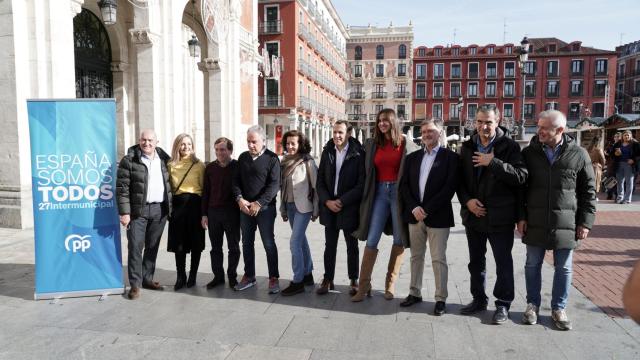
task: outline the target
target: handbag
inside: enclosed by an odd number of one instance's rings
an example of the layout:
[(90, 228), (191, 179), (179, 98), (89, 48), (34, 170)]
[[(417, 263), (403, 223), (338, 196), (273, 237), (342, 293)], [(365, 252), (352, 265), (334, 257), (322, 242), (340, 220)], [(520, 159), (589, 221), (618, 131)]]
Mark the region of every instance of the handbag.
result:
[(310, 178), (311, 174), (310, 168), (308, 159), (307, 161), (306, 159), (305, 164), (307, 173), (307, 177), (309, 189), (308, 194), (308, 200), (312, 203), (313, 203), (315, 194), (315, 189), (314, 189)]
[(605, 179), (602, 184), (607, 190), (610, 190), (617, 186), (617, 181), (615, 177), (611, 176)]

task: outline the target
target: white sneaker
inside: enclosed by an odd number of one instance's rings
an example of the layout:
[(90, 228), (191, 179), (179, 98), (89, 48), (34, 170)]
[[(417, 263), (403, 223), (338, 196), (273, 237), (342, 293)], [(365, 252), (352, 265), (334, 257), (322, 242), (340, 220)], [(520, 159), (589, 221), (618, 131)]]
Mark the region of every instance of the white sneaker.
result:
[(529, 303), (523, 315), (522, 322), (525, 324), (529, 325), (533, 325), (537, 323), (538, 314), (539, 310), (537, 306), (531, 303)]
[(552, 310), (552, 318), (554, 321), (556, 327), (561, 330), (570, 330), (572, 329), (572, 325), (568, 318), (564, 309), (559, 309), (557, 310)]

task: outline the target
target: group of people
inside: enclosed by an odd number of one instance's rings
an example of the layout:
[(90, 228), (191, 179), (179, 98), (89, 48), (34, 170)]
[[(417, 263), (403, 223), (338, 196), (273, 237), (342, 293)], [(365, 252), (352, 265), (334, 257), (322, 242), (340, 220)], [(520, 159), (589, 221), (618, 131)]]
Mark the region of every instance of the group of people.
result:
[[(596, 189), (599, 193), (602, 181), (609, 186), (606, 190), (608, 200), (613, 200), (619, 204), (630, 204), (635, 188), (635, 182), (640, 171), (640, 144), (634, 137), (630, 130), (615, 133), (612, 140), (604, 151), (599, 145), (599, 138), (594, 138), (589, 150), (596, 175)], [(607, 179), (602, 179), (603, 174), (607, 174)]]
[[(160, 290), (162, 286), (153, 280), (156, 256), (164, 224), (169, 219), (168, 250), (175, 253), (177, 275), (174, 289), (195, 286), (200, 254), (204, 248), (205, 228), (209, 230), (213, 279), (206, 285), (207, 290), (226, 283), (238, 292), (256, 285), (254, 234), (259, 231), (268, 262), (268, 293), (287, 296), (297, 294), (314, 284), (313, 263), (306, 231), (309, 223), (318, 219), (324, 227), (324, 276), (314, 292), (321, 296), (334, 289), (337, 245), (341, 231), (346, 242), (350, 300), (360, 302), (371, 296), (371, 280), (383, 232), (392, 239), (384, 287), (384, 299), (395, 299), (395, 287), (407, 247), (410, 252), (411, 279), (409, 293), (399, 306), (408, 307), (422, 301), (423, 274), (427, 245), (430, 252), (435, 282), (435, 316), (446, 313), (448, 270), (446, 252), (450, 229), (454, 224), (452, 198), (457, 193), (468, 242), (472, 302), (461, 309), (462, 314), (473, 314), (487, 309), (489, 299), (485, 292), (487, 241), (491, 247), (496, 263), (494, 324), (506, 323), (515, 294), (512, 252), (516, 227), (527, 247), (525, 271), (528, 304), (522, 322), (535, 325), (541, 303), (541, 266), (547, 250), (553, 250), (555, 272), (551, 303), (553, 320), (560, 330), (572, 328), (565, 310), (571, 281), (573, 249), (587, 236), (595, 218), (595, 176), (589, 154), (565, 133), (567, 117), (553, 109), (539, 114), (537, 134), (523, 151), (500, 124), (500, 112), (493, 106), (482, 106), (476, 114), (476, 130), (456, 153), (443, 146), (443, 121), (434, 118), (421, 123), (421, 147), (402, 134), (401, 125), (392, 108), (378, 112), (374, 134), (362, 144), (350, 135), (349, 122), (335, 121), (332, 136), (323, 149), (318, 166), (310, 154), (311, 146), (304, 133), (292, 129), (283, 135), (282, 144), (287, 153), (281, 159), (265, 146), (266, 137), (263, 129), (257, 125), (247, 129), (247, 150), (233, 161), (233, 143), (227, 138), (218, 138), (214, 144), (216, 160), (205, 166), (195, 155), (193, 140), (186, 133), (177, 136), (170, 156), (158, 147), (154, 131), (142, 130), (138, 144), (130, 148), (118, 167), (117, 196), (121, 222), (127, 229), (128, 245), (129, 299), (139, 298), (141, 288)], [(290, 246), (293, 280), (280, 292), (277, 248), (274, 232), (278, 191), (280, 216), (291, 225)], [(236, 270), (240, 256), (240, 238), (245, 272), (238, 283)], [(222, 244), (225, 235), (229, 252), (225, 279)], [(187, 253), (192, 254), (188, 278), (185, 270)], [(361, 264), (358, 240), (365, 241)]]

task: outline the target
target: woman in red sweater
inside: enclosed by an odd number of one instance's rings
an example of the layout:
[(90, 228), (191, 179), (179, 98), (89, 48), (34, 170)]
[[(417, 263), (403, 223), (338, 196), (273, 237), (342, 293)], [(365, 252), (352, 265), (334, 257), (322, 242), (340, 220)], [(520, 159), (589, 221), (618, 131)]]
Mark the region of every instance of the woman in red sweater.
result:
[(397, 185), (400, 181), (406, 155), (418, 149), (417, 145), (403, 135), (401, 126), (393, 109), (383, 109), (377, 114), (374, 138), (366, 140), (364, 147), (366, 154), (365, 163), (366, 173), (365, 184), (362, 202), (360, 208), (360, 219), (359, 228), (354, 234), (357, 238), (366, 242), (360, 273), (360, 285), (357, 293), (350, 299), (355, 302), (362, 301), (366, 295), (370, 295), (371, 285), (371, 276), (378, 252), (378, 245), (383, 231), (389, 235), (393, 235), (393, 245), (391, 251), (385, 283), (385, 292), (384, 296), (388, 301), (394, 298), (394, 286), (402, 263), (404, 247), (409, 241), (407, 225), (401, 219), (401, 205), (397, 192)]

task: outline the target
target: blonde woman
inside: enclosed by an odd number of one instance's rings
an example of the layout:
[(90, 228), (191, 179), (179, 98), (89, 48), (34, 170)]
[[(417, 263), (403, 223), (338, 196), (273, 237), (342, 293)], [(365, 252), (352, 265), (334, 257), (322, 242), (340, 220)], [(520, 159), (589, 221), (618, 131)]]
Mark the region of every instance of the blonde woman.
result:
[[(191, 136), (183, 133), (177, 136), (173, 144), (172, 157), (169, 163), (170, 180), (172, 191), (172, 211), (169, 223), (168, 251), (175, 253), (177, 277), (174, 287), (176, 291), (186, 286), (191, 288), (195, 285), (200, 258), (205, 244), (205, 233), (201, 223), (201, 197), (203, 189), (204, 174), (205, 166), (195, 155), (194, 143)], [(188, 280), (186, 274), (186, 253), (191, 253), (191, 265)]]
[(600, 192), (602, 180), (603, 169), (606, 163), (605, 156), (604, 152), (600, 144), (600, 137), (595, 137), (590, 145), (588, 150), (594, 172), (595, 176), (595, 184), (596, 194)]
[(616, 166), (617, 194), (616, 202), (619, 204), (631, 204), (636, 163), (640, 157), (640, 144), (633, 139), (631, 131), (625, 130), (622, 135), (622, 140), (613, 146), (613, 155)]

